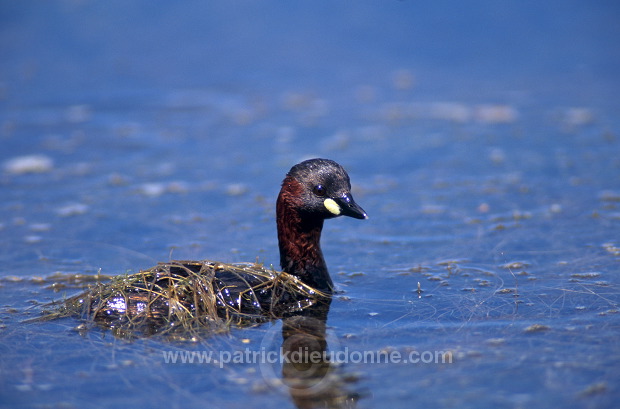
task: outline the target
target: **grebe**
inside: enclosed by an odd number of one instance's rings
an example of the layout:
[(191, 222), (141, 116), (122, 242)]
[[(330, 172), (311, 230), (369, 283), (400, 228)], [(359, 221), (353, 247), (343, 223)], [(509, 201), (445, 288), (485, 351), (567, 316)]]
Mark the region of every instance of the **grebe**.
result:
[(225, 264), (208, 260), (198, 261), (175, 261), (164, 263), (138, 273), (114, 278), (111, 282), (97, 285), (84, 293), (66, 300), (64, 307), (65, 311), (86, 315), (98, 322), (104, 321), (109, 327), (124, 327), (138, 323), (158, 327), (162, 325), (174, 326), (181, 322), (193, 321), (202, 324), (217, 319), (240, 324), (249, 320), (281, 318), (315, 304), (317, 298), (328, 297), (333, 293), (333, 285), (320, 246), (320, 239), (324, 220), (341, 216), (366, 219), (367, 213), (353, 200), (349, 176), (339, 163), (326, 159), (310, 159), (293, 166), (284, 178), (276, 204), (276, 220), (282, 273), (254, 263)]

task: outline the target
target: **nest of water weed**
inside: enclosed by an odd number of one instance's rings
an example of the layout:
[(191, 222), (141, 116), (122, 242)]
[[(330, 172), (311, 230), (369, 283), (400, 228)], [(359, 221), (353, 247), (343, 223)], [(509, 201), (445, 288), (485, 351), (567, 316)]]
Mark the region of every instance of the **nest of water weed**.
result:
[(327, 296), (304, 283), (294, 276), (268, 268), (258, 263), (243, 263), (229, 264), (207, 260), (197, 261), (174, 261), (161, 263), (151, 268), (137, 273), (117, 276), (105, 283), (98, 282), (83, 293), (64, 300), (56, 310), (48, 312), (47, 319), (81, 315), (87, 322), (79, 328), (88, 328), (89, 324), (111, 330), (115, 336), (126, 338), (164, 334), (172, 336), (177, 339), (192, 339), (204, 334), (211, 334), (228, 330), (232, 326), (250, 326), (299, 312), (315, 304)]

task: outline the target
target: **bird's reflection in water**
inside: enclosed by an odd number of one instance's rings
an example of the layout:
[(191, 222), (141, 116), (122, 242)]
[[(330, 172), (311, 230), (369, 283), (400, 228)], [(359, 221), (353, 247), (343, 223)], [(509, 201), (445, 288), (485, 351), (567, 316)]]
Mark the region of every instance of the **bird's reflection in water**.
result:
[(330, 361), (328, 338), (326, 334), (326, 322), (332, 298), (326, 298), (312, 307), (307, 309), (303, 313), (290, 316), (283, 320), (282, 335), (282, 379), (296, 407), (302, 409), (333, 408), (355, 408), (360, 395), (355, 389), (356, 376), (345, 373), (342, 367), (337, 365)]

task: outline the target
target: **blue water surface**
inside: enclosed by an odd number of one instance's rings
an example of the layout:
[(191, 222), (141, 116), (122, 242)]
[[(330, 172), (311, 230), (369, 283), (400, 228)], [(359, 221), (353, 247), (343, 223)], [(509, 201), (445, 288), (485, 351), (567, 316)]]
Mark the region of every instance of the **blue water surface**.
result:
[[(369, 213), (369, 220), (338, 219), (327, 221), (321, 245), (338, 291), (329, 310), (327, 337), (330, 352), (340, 353), (332, 384), (357, 396), (339, 407), (440, 408), (612, 408), (620, 397), (620, 102), (619, 6), (613, 1), (479, 1), (460, 3), (437, 1), (288, 2), (276, 1), (199, 2), (65, 0), (46, 2), (1, 2), (0, 11), (0, 231), (0, 407), (292, 408), (300, 405), (280, 380), (282, 368), (260, 361), (171, 363), (169, 353), (204, 352), (226, 357), (240, 351), (278, 351), (283, 324), (276, 322), (185, 343), (154, 337), (128, 341), (101, 330), (80, 331), (78, 318), (33, 323), (45, 303), (79, 293), (85, 282), (65, 279), (69, 276), (134, 272), (169, 259), (214, 259), (229, 262), (258, 260), (279, 267), (273, 205), (283, 176), (293, 164), (310, 157), (328, 157), (341, 163), (350, 173), (355, 200)], [(364, 354), (396, 358), (375, 363), (359, 358)]]

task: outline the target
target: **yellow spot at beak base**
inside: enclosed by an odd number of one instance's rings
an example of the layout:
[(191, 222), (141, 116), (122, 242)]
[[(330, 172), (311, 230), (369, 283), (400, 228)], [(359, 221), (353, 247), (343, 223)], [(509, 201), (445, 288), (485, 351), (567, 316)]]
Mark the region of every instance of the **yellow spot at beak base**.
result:
[(341, 209), (339, 205), (332, 199), (328, 198), (324, 200), (324, 205), (330, 213), (334, 214), (335, 216), (340, 215), (341, 211)]

